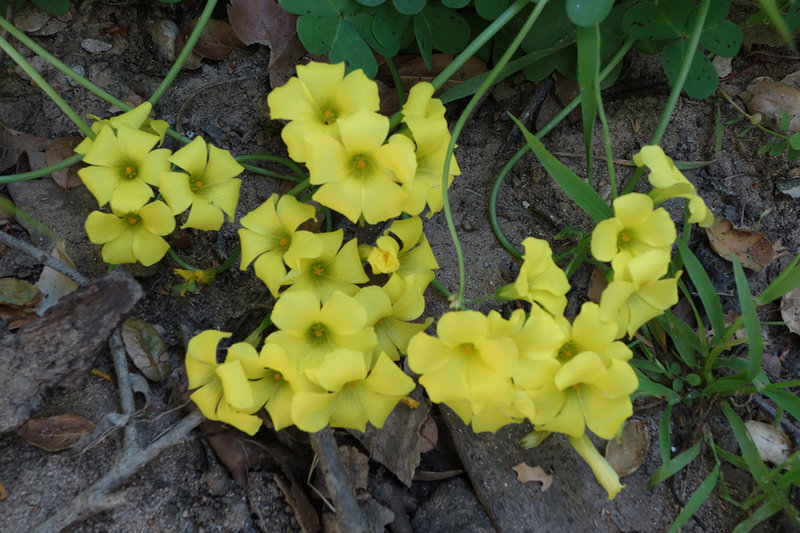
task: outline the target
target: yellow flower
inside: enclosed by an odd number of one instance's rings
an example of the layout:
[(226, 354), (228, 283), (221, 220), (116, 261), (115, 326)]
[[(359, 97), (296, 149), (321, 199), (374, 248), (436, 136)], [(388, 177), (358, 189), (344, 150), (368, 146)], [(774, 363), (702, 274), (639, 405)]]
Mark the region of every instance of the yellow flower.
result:
[(609, 500), (613, 500), (620, 490), (626, 486), (621, 484), (617, 473), (604, 457), (600, 454), (591, 441), (585, 433), (578, 437), (567, 435), (568, 440), (572, 446), (581, 456), (592, 469), (598, 481), (601, 485), (606, 490)]
[(515, 394), (511, 378), (518, 365), (518, 350), (513, 340), (501, 332), (497, 333), (490, 328), (490, 318), (476, 311), (467, 310), (446, 313), (437, 323), (438, 339), (420, 331), (408, 343), (408, 362), (412, 371), (421, 375), (419, 381), (425, 388), (431, 400), (438, 403), (445, 403), (452, 407), (468, 424), (473, 412), (481, 412), (485, 404), (510, 405), (514, 399)]
[(273, 322), (279, 329), (268, 336), (264, 343), (274, 343), (281, 346), (289, 358), (293, 358), (301, 371), (319, 365), (329, 352), (341, 348), (370, 353), (378, 341), (372, 328), (367, 322), (367, 312), (356, 299), (341, 292), (335, 292), (322, 306), (313, 293), (302, 291), (284, 293), (275, 304), (271, 317)]
[(261, 426), (261, 418), (251, 415), (262, 407), (267, 398), (269, 381), (265, 379), (267, 372), (261, 364), (257, 353), (251, 345), (246, 343), (237, 343), (229, 347), (223, 363), (217, 363), (217, 346), (222, 339), (232, 334), (214, 330), (206, 330), (189, 340), (185, 362), (189, 389), (197, 389), (190, 396), (206, 418), (225, 422), (251, 435), (255, 434)]
[[(423, 291), (433, 279), (435, 274), (431, 271), (439, 268), (429, 243), (423, 231), (422, 221), (418, 216), (405, 219), (396, 220), (383, 235), (377, 239), (376, 245), (367, 256), (367, 260), (371, 266), (374, 274), (384, 273), (389, 274), (396, 274), (401, 277), (410, 276), (414, 277), (419, 288)], [(392, 233), (395, 237), (387, 235)]]
[(402, 106), (402, 113), (404, 121), (408, 119), (424, 119), (431, 120), (444, 119), (446, 109), (439, 99), (433, 98), (434, 88), (432, 84), (428, 82), (419, 82), (410, 89), (406, 103)]
[(136, 210), (155, 195), (150, 185), (159, 186), (159, 175), (169, 169), (169, 150), (163, 149), (151, 150), (158, 141), (158, 137), (122, 123), (116, 131), (110, 125), (104, 125), (83, 160), (88, 166), (79, 170), (78, 174), (87, 188), (96, 198), (100, 206), (110, 203), (112, 210), (122, 212)]
[(333, 427), (353, 428), (365, 432), (367, 422), (380, 429), (398, 401), (414, 389), (414, 382), (384, 354), (380, 354), (371, 370), (367, 367), (364, 354), (354, 350), (340, 349), (329, 353), (319, 366), (308, 372), (310, 378), (326, 391), (322, 393), (301, 391), (296, 394), (291, 413), (297, 427), (308, 432), (317, 432), (329, 424)]
[(655, 145), (643, 146), (641, 151), (633, 156), (634, 162), (639, 166), (646, 166), (651, 170), (648, 179), (654, 188), (649, 194), (656, 206), (668, 199), (678, 197), (687, 199), (690, 215), (689, 222), (698, 224), (703, 227), (709, 227), (713, 222), (713, 214), (708, 208), (703, 200), (698, 194), (694, 186), (680, 171), (675, 165), (673, 160), (665, 154), (661, 147)]
[(661, 279), (667, 272), (670, 259), (670, 254), (657, 250), (653, 250), (636, 256), (618, 269), (614, 269), (614, 279), (604, 290), (601, 296), (600, 311), (603, 320), (616, 322), (619, 328), (619, 335), (633, 336), (642, 324), (660, 315), (667, 309), (676, 304), (678, 300), (677, 287), (677, 276), (673, 278)]
[(367, 223), (374, 224), (400, 215), (406, 195), (399, 183), (411, 181), (414, 174), (416, 163), (412, 146), (395, 143), (384, 143), (389, 129), (389, 119), (383, 115), (362, 110), (337, 120), (341, 140), (322, 134), (310, 134), (306, 136), (306, 154), (311, 184), (322, 186), (313, 194), (313, 199), (343, 214), (352, 222), (357, 222), (362, 216)]
[(377, 337), (378, 343), (373, 351), (375, 356), (382, 352), (396, 362), (400, 357), (400, 352), (405, 353), (410, 339), (417, 333), (425, 330), (432, 321), (429, 317), (424, 323), (410, 323), (421, 316), (426, 305), (422, 292), (413, 276), (400, 277), (394, 275), (383, 288), (373, 285), (361, 288), (355, 297), (363, 306), (367, 312), (367, 324), (372, 325)]
[(320, 244), (319, 253), (312, 256), (308, 254), (300, 254), (291, 261), (287, 261), (291, 269), (283, 280), (283, 284), (291, 284), (286, 293), (297, 291), (307, 291), (312, 293), (324, 303), (334, 292), (340, 291), (352, 296), (358, 291), (357, 283), (366, 283), (368, 279), (363, 269), (359, 255), (356, 239), (352, 239), (340, 248), (343, 238), (343, 229), (332, 232), (316, 235)]
[(583, 305), (570, 330), (570, 340), (562, 346), (558, 358), (561, 363), (553, 378), (554, 386), (563, 394), (563, 402), (557, 414), (550, 420), (543, 419), (537, 409), (536, 429), (563, 433), (577, 437), (584, 433), (586, 425), (595, 434), (605, 439), (614, 438), (622, 423), (633, 413), (629, 396), (638, 386), (637, 376), (627, 362), (633, 355), (625, 344), (617, 340), (617, 327), (615, 323), (601, 321), (599, 306), (589, 301)]
[[(147, 101), (134, 108), (126, 112), (107, 119), (101, 119), (93, 115), (89, 115), (89, 117), (95, 119), (91, 126), (92, 131), (96, 134), (100, 132), (104, 125), (108, 125), (114, 130), (119, 129), (121, 125), (126, 125), (134, 129), (138, 129), (147, 133), (156, 134), (159, 138), (159, 147), (162, 143), (169, 126), (166, 121), (150, 119), (148, 116), (152, 109), (152, 105)], [(74, 149), (74, 152), (85, 155), (90, 150), (94, 142), (92, 139), (87, 137)]]
[(273, 343), (265, 343), (259, 355), (261, 364), (265, 369), (266, 375), (264, 379), (266, 393), (265, 408), (269, 414), (276, 431), (293, 424), (291, 416), (291, 407), (295, 394), (302, 390), (321, 391), (321, 389), (308, 380), (303, 373), (298, 372), (295, 358), (289, 358), (281, 346)]
[(240, 222), (245, 229), (238, 230), (242, 248), (241, 267), (243, 271), (254, 261), (255, 274), (266, 284), (273, 296), (277, 297), (280, 286), (286, 275), (285, 263), (296, 264), (300, 257), (317, 257), (322, 251), (322, 244), (317, 235), (305, 230), (296, 230), (300, 225), (315, 216), (315, 209), (310, 205), (298, 202), (294, 196), (274, 194), (260, 206), (243, 217)]
[[(395, 144), (406, 145), (415, 150), (416, 164), (416, 171), (413, 175), (413, 179), (403, 182), (403, 188), (409, 197), (403, 205), (403, 211), (416, 216), (421, 213), (427, 203), (429, 207), (428, 218), (443, 208), (442, 185), (442, 179), (447, 152), (451, 136), (444, 119), (417, 119), (407, 118), (407, 124), (413, 137), (413, 141), (403, 134), (395, 134), (389, 139), (389, 144)], [(455, 176), (460, 174), (460, 170), (454, 155), (451, 156), (447, 182), (449, 187)]]
[(170, 157), (170, 161), (187, 172), (165, 172), (160, 175), (160, 192), (175, 215), (192, 206), (184, 227), (188, 227), (209, 231), (218, 231), (224, 221), (223, 211), (232, 220), (234, 216), (242, 180), (234, 178), (244, 170), (234, 159), (228, 151), (206, 144), (202, 137), (197, 137), (190, 143), (176, 152)]
[(377, 84), (365, 76), (364, 71), (357, 69), (344, 76), (345, 64), (341, 63), (332, 65), (310, 61), (309, 65), (297, 65), (297, 78), (293, 77), (283, 86), (275, 89), (269, 94), (267, 102), (272, 119), (283, 119), (291, 121), (283, 128), (281, 135), (288, 148), (289, 158), (299, 162), (305, 162), (309, 155), (306, 151), (304, 137), (314, 134), (323, 134), (339, 139), (338, 120), (361, 110), (377, 112), (380, 106)]
[(116, 211), (112, 214), (94, 211), (86, 218), (85, 228), (90, 241), (95, 244), (103, 244), (102, 252), (103, 260), (110, 264), (133, 263), (138, 261), (145, 266), (149, 266), (159, 261), (167, 252), (169, 245), (161, 236), (169, 234), (175, 228), (175, 220), (168, 206), (159, 200), (127, 211)]
[(538, 304), (554, 316), (562, 315), (568, 301), (565, 295), (571, 287), (565, 273), (553, 261), (551, 248), (547, 241), (528, 236), (522, 243), (525, 248), (525, 253), (520, 271), (515, 282), (500, 288), (497, 292), (497, 297), (502, 300), (521, 299)]
[(661, 250), (668, 253), (676, 238), (675, 226), (668, 212), (662, 208), (653, 210), (653, 201), (649, 196), (638, 193), (631, 193), (616, 198), (613, 202), (615, 217), (599, 221), (591, 236), (591, 251), (593, 256), (600, 261), (612, 261), (613, 268), (617, 270), (617, 265), (625, 262), (632, 257), (650, 250)]

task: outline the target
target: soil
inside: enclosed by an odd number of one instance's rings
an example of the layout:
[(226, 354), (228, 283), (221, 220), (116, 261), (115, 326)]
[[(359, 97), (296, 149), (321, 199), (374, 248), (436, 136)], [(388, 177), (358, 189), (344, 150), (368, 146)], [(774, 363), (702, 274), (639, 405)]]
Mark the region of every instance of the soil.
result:
[[(661, 462), (656, 432), (664, 404), (645, 399), (636, 402), (634, 418), (643, 420), (653, 439), (642, 466), (622, 481), (628, 486), (610, 503), (589, 469), (562, 439), (552, 438), (534, 450), (523, 451), (516, 442), (531, 428), (520, 425), (476, 436), (446, 409), (431, 409), (440, 434), (436, 449), (423, 454), (417, 478), (408, 488), (377, 462), (370, 463), (368, 486), (362, 489), (362, 500), (393, 513), (392, 531), (665, 531), (714, 463), (708, 453), (672, 479), (649, 490), (646, 482)], [(123, 498), (111, 508), (67, 529), (80, 532), (181, 531), (299, 531), (296, 499), (285, 497), (287, 483), (302, 492), (320, 516), (326, 507), (306, 482), (313, 453), (302, 435), (264, 430), (258, 442), (272, 442), (292, 457), (289, 469), (273, 456), (251, 463), (239, 485), (199, 432), (156, 458), (125, 484)], [(675, 161), (713, 161), (686, 174), (715, 214), (764, 233), (770, 241), (780, 240), (788, 252), (760, 272), (747, 272), (752, 291), (757, 294), (783, 269), (800, 248), (797, 200), (780, 192), (777, 184), (791, 175), (787, 157), (755, 154), (766, 138), (756, 132), (740, 137), (741, 123), (725, 127), (720, 151), (715, 149), (715, 110), (720, 109), (722, 124), (738, 116), (731, 106), (714, 98), (701, 101), (680, 99), (661, 146)], [(202, 10), (193, 3), (87, 1), (75, 3), (66, 16), (54, 20), (26, 7), (19, 15), (37, 42), (112, 94), (135, 103), (150, 96), (171, 64), (171, 37)], [(169, 346), (171, 377), (162, 384), (150, 383), (148, 395), (137, 394), (136, 426), (141, 444), (150, 442), (181, 419), (186, 384), (182, 363), (187, 338), (210, 327), (243, 336), (256, 325), (271, 300), (263, 284), (251, 272), (234, 269), (185, 298), (170, 291), (177, 281), (168, 258), (151, 268), (130, 268), (146, 292), (131, 314), (153, 323)], [(514, 279), (520, 264), (502, 248), (491, 231), (487, 208), (492, 182), (502, 166), (522, 144), (508, 113), (520, 117), (538, 86), (517, 75), (496, 86), (471, 117), (458, 143), (457, 157), (462, 173), (451, 186), (451, 205), (466, 259), (467, 298), (484, 296)], [(278, 123), (267, 118), (264, 108), (269, 89), (268, 48), (254, 45), (180, 74), (154, 112), (185, 135), (197, 135), (232, 152), (285, 154)], [(100, 435), (90, 447), (52, 454), (31, 446), (13, 432), (0, 436), (0, 480), (8, 494), (0, 503), (0, 531), (26, 531), (42, 521), (114, 467), (124, 440), (119, 430)], [(548, 239), (569, 225), (591, 230), (590, 220), (556, 187), (535, 158), (528, 154), (514, 167), (498, 197), (498, 219), (510, 242), (519, 243), (528, 235)], [(656, 59), (633, 54), (626, 58), (621, 77), (604, 101), (611, 129), (615, 157), (629, 160), (649, 139), (670, 91)], [(63, 239), (78, 271), (93, 279), (106, 273), (98, 248), (87, 241), (82, 223), (96, 202), (82, 186), (66, 191), (47, 178), (9, 185), (0, 192)], [(47, 140), (80, 133), (58, 108), (6, 58), (0, 81), (0, 124)], [(216, 232), (186, 232), (180, 255), (191, 264), (209, 265), (221, 262), (237, 244), (238, 219), (279, 189), (277, 181), (245, 172), (235, 221)], [(107, 414), (119, 411), (116, 384), (85, 371), (51, 388), (39, 416), (76, 413), (99, 425)], [(694, 405), (673, 413), (672, 447), (679, 452), (693, 443), (699, 427), (711, 427), (726, 449), (738, 451), (722, 414)], [(783, 326), (765, 327), (766, 358), (781, 358), (770, 371), (772, 381), (799, 378), (800, 341)], [(703, 231), (695, 231), (690, 244), (715, 283), (726, 311), (738, 311), (731, 265), (711, 250)], [(425, 221), (425, 230), (441, 268), (436, 276), (447, 288), (457, 288), (458, 266), (442, 212)], [(580, 176), (587, 175), (580, 122), (564, 123), (546, 137), (545, 145)], [(114, 111), (40, 60), (32, 58), (42, 74), (81, 115), (107, 116)], [(736, 95), (756, 76), (768, 75), (777, 80), (800, 69), (800, 59), (776, 48), (777, 58), (767, 55), (723, 86)], [(734, 506), (714, 496), (703, 505), (685, 531), (730, 531), (743, 517)], [(20, 251), (0, 250), (0, 276), (37, 281), (42, 266)], [(554, 475), (553, 487), (541, 493), (537, 483), (518, 484), (510, 468), (521, 461), (541, 466)], [(18, 219), (7, 231), (49, 252), (53, 243), (28, 223)], [(595, 184), (610, 197), (599, 124), (595, 129)], [(583, 267), (575, 276), (567, 314), (573, 317), (583, 300), (591, 271)], [(752, 482), (737, 469), (725, 467), (723, 475), (740, 500)], [(437, 318), (448, 309), (448, 302), (430, 289), (426, 314)], [(113, 365), (107, 349), (96, 354), (92, 368), (113, 375)], [(760, 309), (762, 321), (781, 320), (777, 302)], [(364, 450), (355, 436), (337, 431), (338, 444)], [(752, 57), (743, 52), (733, 62), (734, 71), (751, 65)], [(334, 225), (368, 240), (370, 236), (335, 218)], [(758, 417), (759, 409), (750, 403), (739, 408), (745, 419)], [(617, 179), (623, 183), (631, 173), (630, 167), (617, 165)], [(452, 124), (464, 104), (456, 102), (447, 109)], [(763, 530), (779, 530), (786, 520), (779, 515)], [(479, 309), (509, 311), (511, 306), (485, 303)], [(453, 471), (449, 479), (433, 479), (432, 472)], [(108, 34), (111, 26), (128, 26), (125, 34)], [(678, 221), (680, 204), (667, 204)], [(570, 243), (554, 242), (557, 251)], [(215, 17), (226, 18), (222, 6)], [(45, 164), (32, 159), (33, 169)]]

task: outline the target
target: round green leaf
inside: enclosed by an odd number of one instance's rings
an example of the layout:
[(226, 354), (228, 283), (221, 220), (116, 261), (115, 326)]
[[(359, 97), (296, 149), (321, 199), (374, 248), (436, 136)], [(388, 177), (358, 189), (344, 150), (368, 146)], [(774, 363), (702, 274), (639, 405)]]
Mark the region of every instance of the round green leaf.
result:
[(301, 15), (297, 20), (296, 25), (298, 37), (308, 52), (315, 55), (322, 55), (327, 53), (330, 49), (341, 20), (337, 14), (319, 16), (317, 15)]
[(469, 4), (470, 0), (442, 0), (443, 6), (449, 8), (458, 9), (464, 7)]
[(796, 150), (800, 150), (800, 133), (795, 133), (790, 137), (789, 142), (792, 148)]
[[(700, 52), (696, 51), (683, 89), (689, 97), (703, 99), (714, 93), (718, 86), (719, 80), (715, 69), (710, 61)], [(662, 53), (662, 66), (671, 85), (675, 83), (681, 63), (688, 47), (686, 39), (679, 39), (667, 46)]]
[(710, 4), (706, 17), (705, 24), (706, 27), (715, 25), (725, 19), (727, 16), (731, 6), (731, 0), (713, 0)]
[(480, 17), (486, 20), (495, 20), (508, 6), (510, 0), (475, 0), (474, 8)]
[(601, 22), (608, 16), (614, 4), (614, 0), (567, 0), (566, 5), (566, 11), (570, 20), (579, 26), (586, 27), (592, 26)]
[(738, 25), (729, 20), (724, 20), (713, 26), (705, 28), (701, 34), (700, 45), (709, 51), (720, 56), (729, 58), (735, 56), (738, 52), (742, 43), (742, 30)]
[(683, 381), (679, 378), (677, 378), (673, 380), (672, 387), (675, 392), (680, 392), (683, 388)]
[(282, 8), (291, 13), (301, 15), (311, 15), (320, 16), (336, 14), (339, 12), (334, 8), (328, 0), (279, 0), (279, 3)]
[(375, 7), (380, 5), (384, 3), (386, 0), (356, 0), (358, 3), (364, 6), (371, 7)]
[(396, 10), (402, 14), (409, 15), (414, 15), (420, 13), (426, 5), (427, 0), (393, 0), (393, 4)]
[(427, 5), (423, 11), (415, 16), (415, 20), (421, 17), (431, 29), (432, 46), (444, 53), (456, 54), (462, 51), (469, 42), (470, 32), (469, 23), (459, 14), (451, 10), (431, 5)]
[(403, 39), (404, 31), (411, 20), (408, 15), (404, 15), (395, 10), (389, 3), (380, 6), (372, 22), (372, 32), (375, 39), (380, 45), (388, 49), (401, 48)]
[(680, 374), (681, 370), (681, 368), (679, 364), (674, 362), (670, 364), (669, 369), (672, 374)]
[[(656, 6), (650, 3), (641, 3), (633, 6), (627, 10), (623, 18), (623, 30), (629, 35), (637, 39), (648, 40), (668, 39), (675, 38), (681, 35), (685, 29), (688, 18), (689, 12), (681, 11), (677, 13), (670, 13), (663, 7)], [(680, 23), (683, 18), (684, 22)]]
[(693, 373), (689, 373), (686, 377), (686, 380), (689, 385), (695, 387), (701, 384), (701, 379), (698, 375)]

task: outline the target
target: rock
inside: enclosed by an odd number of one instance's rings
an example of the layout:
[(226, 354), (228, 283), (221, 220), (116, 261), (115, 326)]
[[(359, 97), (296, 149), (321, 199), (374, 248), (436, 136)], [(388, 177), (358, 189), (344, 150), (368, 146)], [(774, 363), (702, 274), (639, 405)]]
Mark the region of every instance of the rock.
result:
[(90, 53), (95, 53), (106, 52), (112, 48), (112, 44), (96, 39), (86, 39), (81, 42), (81, 47), (85, 50)]
[(51, 15), (39, 9), (32, 6), (25, 6), (18, 10), (14, 18), (14, 25), (20, 30), (26, 33), (32, 33), (37, 31), (44, 27), (47, 22), (51, 19)]
[(776, 181), (776, 186), (779, 191), (784, 194), (792, 198), (796, 199), (800, 198), (800, 178), (792, 178), (788, 179), (784, 179)]
[(163, 59), (172, 63), (174, 57), (175, 43), (175, 38), (179, 32), (178, 26), (171, 20), (167, 19), (163, 19), (150, 22), (147, 26), (147, 31)]

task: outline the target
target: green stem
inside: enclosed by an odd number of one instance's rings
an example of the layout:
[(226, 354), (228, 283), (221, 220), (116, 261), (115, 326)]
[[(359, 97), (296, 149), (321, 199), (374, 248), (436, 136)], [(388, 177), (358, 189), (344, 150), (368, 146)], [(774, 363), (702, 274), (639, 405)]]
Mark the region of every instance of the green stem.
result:
[(431, 285), (439, 291), (444, 297), (449, 299), (450, 298), (452, 294), (451, 293), (438, 279), (434, 278), (431, 283)]
[(287, 194), (294, 196), (298, 196), (296, 195), (309, 187), (309, 180), (310, 179), (306, 178), (296, 186), (290, 190)]
[(401, 108), (406, 102), (406, 97), (402, 82), (402, 80), (398, 70), (395, 64), (390, 57), (384, 57), (386, 64), (390, 71), (397, 92), (398, 98), (398, 103)]
[(612, 195), (612, 199), (617, 197), (618, 194), (614, 166), (614, 161), (609, 127), (600, 92), (600, 85), (598, 82), (596, 89), (597, 112), (601, 123), (603, 132), (606, 158), (607, 168), (609, 176), (609, 182)]
[(277, 163), (293, 171), (300, 180), (305, 179), (308, 177), (296, 163), (290, 159), (269, 154), (248, 154), (246, 155), (241, 155), (234, 158), (237, 162), (242, 163), (250, 161), (267, 161)]
[[(710, 0), (701, 0), (697, 8), (697, 13), (688, 44), (687, 53), (684, 57), (666, 104), (651, 140), (650, 145), (659, 144), (665, 132), (684, 86), (699, 42), (710, 4)], [(630, 193), (636, 186), (644, 173), (644, 167), (637, 167), (630, 179), (623, 189), (622, 194)]]
[(95, 135), (89, 126), (61, 96), (29, 63), (8, 41), (0, 37), (0, 48), (7, 53), (40, 88), (73, 122), (86, 136), (94, 139)]
[(177, 58), (165, 77), (149, 99), (150, 102), (154, 107), (170, 86), (179, 73), (184, 64), (189, 57), (207, 24), (216, 5), (217, 0), (207, 0), (206, 6), (200, 16), (195, 27)]
[(82, 160), (83, 155), (79, 154), (75, 154), (59, 162), (40, 169), (18, 174), (0, 176), (0, 184), (19, 182), (35, 179), (48, 175), (68, 167)]
[(0, 17), (0, 27), (6, 30), (13, 36), (36, 54), (44, 59), (55, 68), (92, 93), (104, 100), (126, 111), (130, 110), (131, 106), (111, 95), (95, 84), (85, 78), (68, 66), (59, 60), (4, 18)]
[(288, 174), (282, 174), (266, 169), (253, 165), (242, 163), (242, 167), (246, 170), (253, 173), (260, 175), (282, 180), (296, 182), (301, 182), (301, 179), (294, 175)]
[(226, 260), (220, 265), (214, 269), (215, 274), (219, 274), (226, 271), (231, 268), (235, 262), (241, 255), (241, 243), (240, 241), (232, 251)]
[[(497, 238), (508, 251), (517, 258), (522, 258), (522, 254), (504, 235), (498, 221), (496, 200), (505, 179), (513, 167), (531, 148), (526, 144), (518, 150), (512, 158), (503, 166), (494, 183), (490, 195), (489, 208), (490, 222)], [(573, 99), (568, 105), (534, 135), (540, 139), (568, 116), (580, 104), (580, 96)], [(624, 57), (632, 47), (635, 41), (631, 39), (623, 45), (600, 73), (599, 77), (601, 81), (610, 74), (615, 67)]]
[(194, 271), (199, 270), (203, 270), (190, 265), (182, 260), (172, 248), (169, 248), (168, 251), (169, 256), (173, 259), (174, 262), (184, 269)]
[[(465, 125), (467, 120), (479, 101), (511, 58), (549, 0), (540, 0), (490, 74), (484, 81), (476, 93), (471, 99), (455, 126), (449, 144), (442, 175), (442, 186), (443, 208), (449, 231), (457, 256), (459, 272), (459, 288), (454, 305), (458, 308), (463, 302), (465, 292), (466, 278), (465, 265), (463, 253), (453, 220), (448, 193), (450, 164), (458, 138)], [(521, 3), (519, 0), (511, 6), (513, 7)]]

